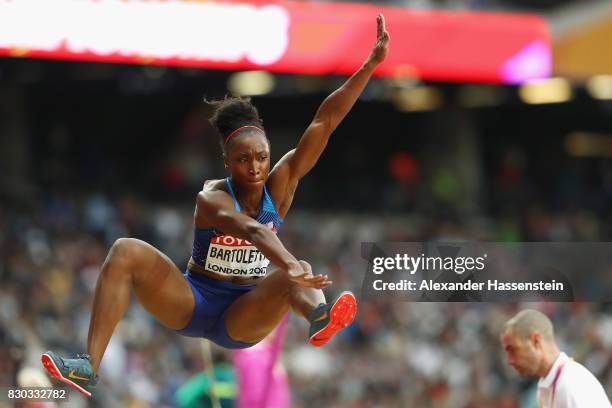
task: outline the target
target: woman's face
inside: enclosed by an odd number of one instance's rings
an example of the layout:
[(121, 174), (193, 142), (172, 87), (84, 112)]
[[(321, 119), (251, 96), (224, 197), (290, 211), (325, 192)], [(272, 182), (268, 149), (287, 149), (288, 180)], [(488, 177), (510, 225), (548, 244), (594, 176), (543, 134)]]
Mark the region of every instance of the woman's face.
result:
[(247, 188), (262, 188), (266, 182), (269, 175), (270, 167), (270, 151), (268, 142), (264, 134), (259, 131), (250, 131), (234, 136), (236, 138), (229, 141), (229, 145), (224, 154), (224, 162), (230, 173), (233, 182)]

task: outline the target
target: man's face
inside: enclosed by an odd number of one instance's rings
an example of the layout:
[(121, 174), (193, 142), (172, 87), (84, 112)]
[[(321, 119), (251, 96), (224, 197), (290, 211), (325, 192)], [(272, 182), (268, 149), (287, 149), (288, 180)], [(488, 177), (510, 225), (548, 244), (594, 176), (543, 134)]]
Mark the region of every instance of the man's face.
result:
[(516, 370), (522, 377), (531, 377), (536, 375), (540, 362), (540, 351), (535, 347), (534, 338), (538, 333), (534, 333), (531, 338), (523, 339), (518, 336), (510, 329), (506, 329), (501, 337), (501, 341), (505, 351), (506, 351), (508, 364)]

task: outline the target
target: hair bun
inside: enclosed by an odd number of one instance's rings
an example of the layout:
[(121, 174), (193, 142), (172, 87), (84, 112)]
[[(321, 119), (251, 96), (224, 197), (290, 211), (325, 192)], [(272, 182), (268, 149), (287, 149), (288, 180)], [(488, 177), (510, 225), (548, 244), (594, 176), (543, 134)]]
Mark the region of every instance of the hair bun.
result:
[(238, 97), (226, 96), (223, 100), (211, 101), (204, 99), (204, 103), (213, 109), (213, 114), (210, 120), (211, 124), (220, 135), (222, 140), (228, 135), (236, 129), (242, 126), (249, 125), (254, 125), (263, 129), (263, 123), (259, 116), (257, 108), (251, 103), (251, 99), (247, 97)]

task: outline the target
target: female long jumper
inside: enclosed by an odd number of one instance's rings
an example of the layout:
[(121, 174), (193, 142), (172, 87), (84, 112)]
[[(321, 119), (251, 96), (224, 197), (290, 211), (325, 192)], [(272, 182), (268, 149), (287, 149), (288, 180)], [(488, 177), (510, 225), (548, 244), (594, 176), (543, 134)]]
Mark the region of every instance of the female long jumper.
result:
[(278, 324), (290, 308), (310, 323), (310, 344), (321, 347), (336, 333), (353, 321), (357, 308), (355, 297), (351, 292), (344, 292), (332, 302), (326, 303), (322, 289), (332, 284), (327, 275), (313, 275), (310, 265), (297, 259), (286, 250), (276, 234), (291, 206), (298, 183), (314, 166), (326, 146), (331, 135), (355, 103), (376, 68), (387, 56), (389, 38), (383, 15), (377, 17), (377, 38), (374, 47), (362, 66), (343, 85), (324, 100), (296, 147), (284, 155), (271, 170), (269, 141), (257, 110), (248, 99), (230, 98), (209, 103), (216, 109), (211, 122), (221, 136), (224, 164), (230, 175), (224, 179), (207, 181), (197, 196), (194, 216), (195, 238), (187, 272), (183, 275), (170, 259), (154, 247), (140, 240), (123, 238), (114, 243), (103, 265), (96, 287), (88, 337), (87, 354), (79, 354), (73, 359), (61, 358), (51, 351), (42, 355), (43, 365), (51, 375), (89, 396), (98, 378), (96, 374), (106, 348), (115, 328), (127, 309), (132, 290), (143, 307), (163, 325), (184, 335), (207, 338), (224, 347), (231, 348), (247, 348), (265, 338)]

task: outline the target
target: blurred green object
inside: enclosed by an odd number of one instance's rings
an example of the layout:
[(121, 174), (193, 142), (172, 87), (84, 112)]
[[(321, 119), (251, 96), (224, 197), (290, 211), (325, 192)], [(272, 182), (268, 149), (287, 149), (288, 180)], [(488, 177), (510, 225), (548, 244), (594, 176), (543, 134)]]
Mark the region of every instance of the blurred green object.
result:
[(513, 221), (506, 220), (502, 220), (499, 224), (495, 234), (495, 240), (498, 242), (521, 242), (521, 234), (520, 229), (517, 223)]
[[(184, 408), (212, 408), (213, 404), (211, 398), (211, 390), (209, 377), (204, 373), (200, 373), (192, 378), (178, 389), (175, 394), (175, 399), (179, 407)], [(214, 376), (215, 380), (214, 387), (214, 391), (219, 399), (222, 408), (234, 408), (236, 405), (236, 400), (237, 392), (235, 371), (231, 365), (226, 363), (217, 363), (214, 368)]]
[(432, 189), (436, 197), (441, 201), (446, 202), (450, 202), (458, 199), (458, 197), (461, 193), (461, 185), (455, 174), (451, 171), (447, 169), (438, 169), (434, 175), (432, 182)]

